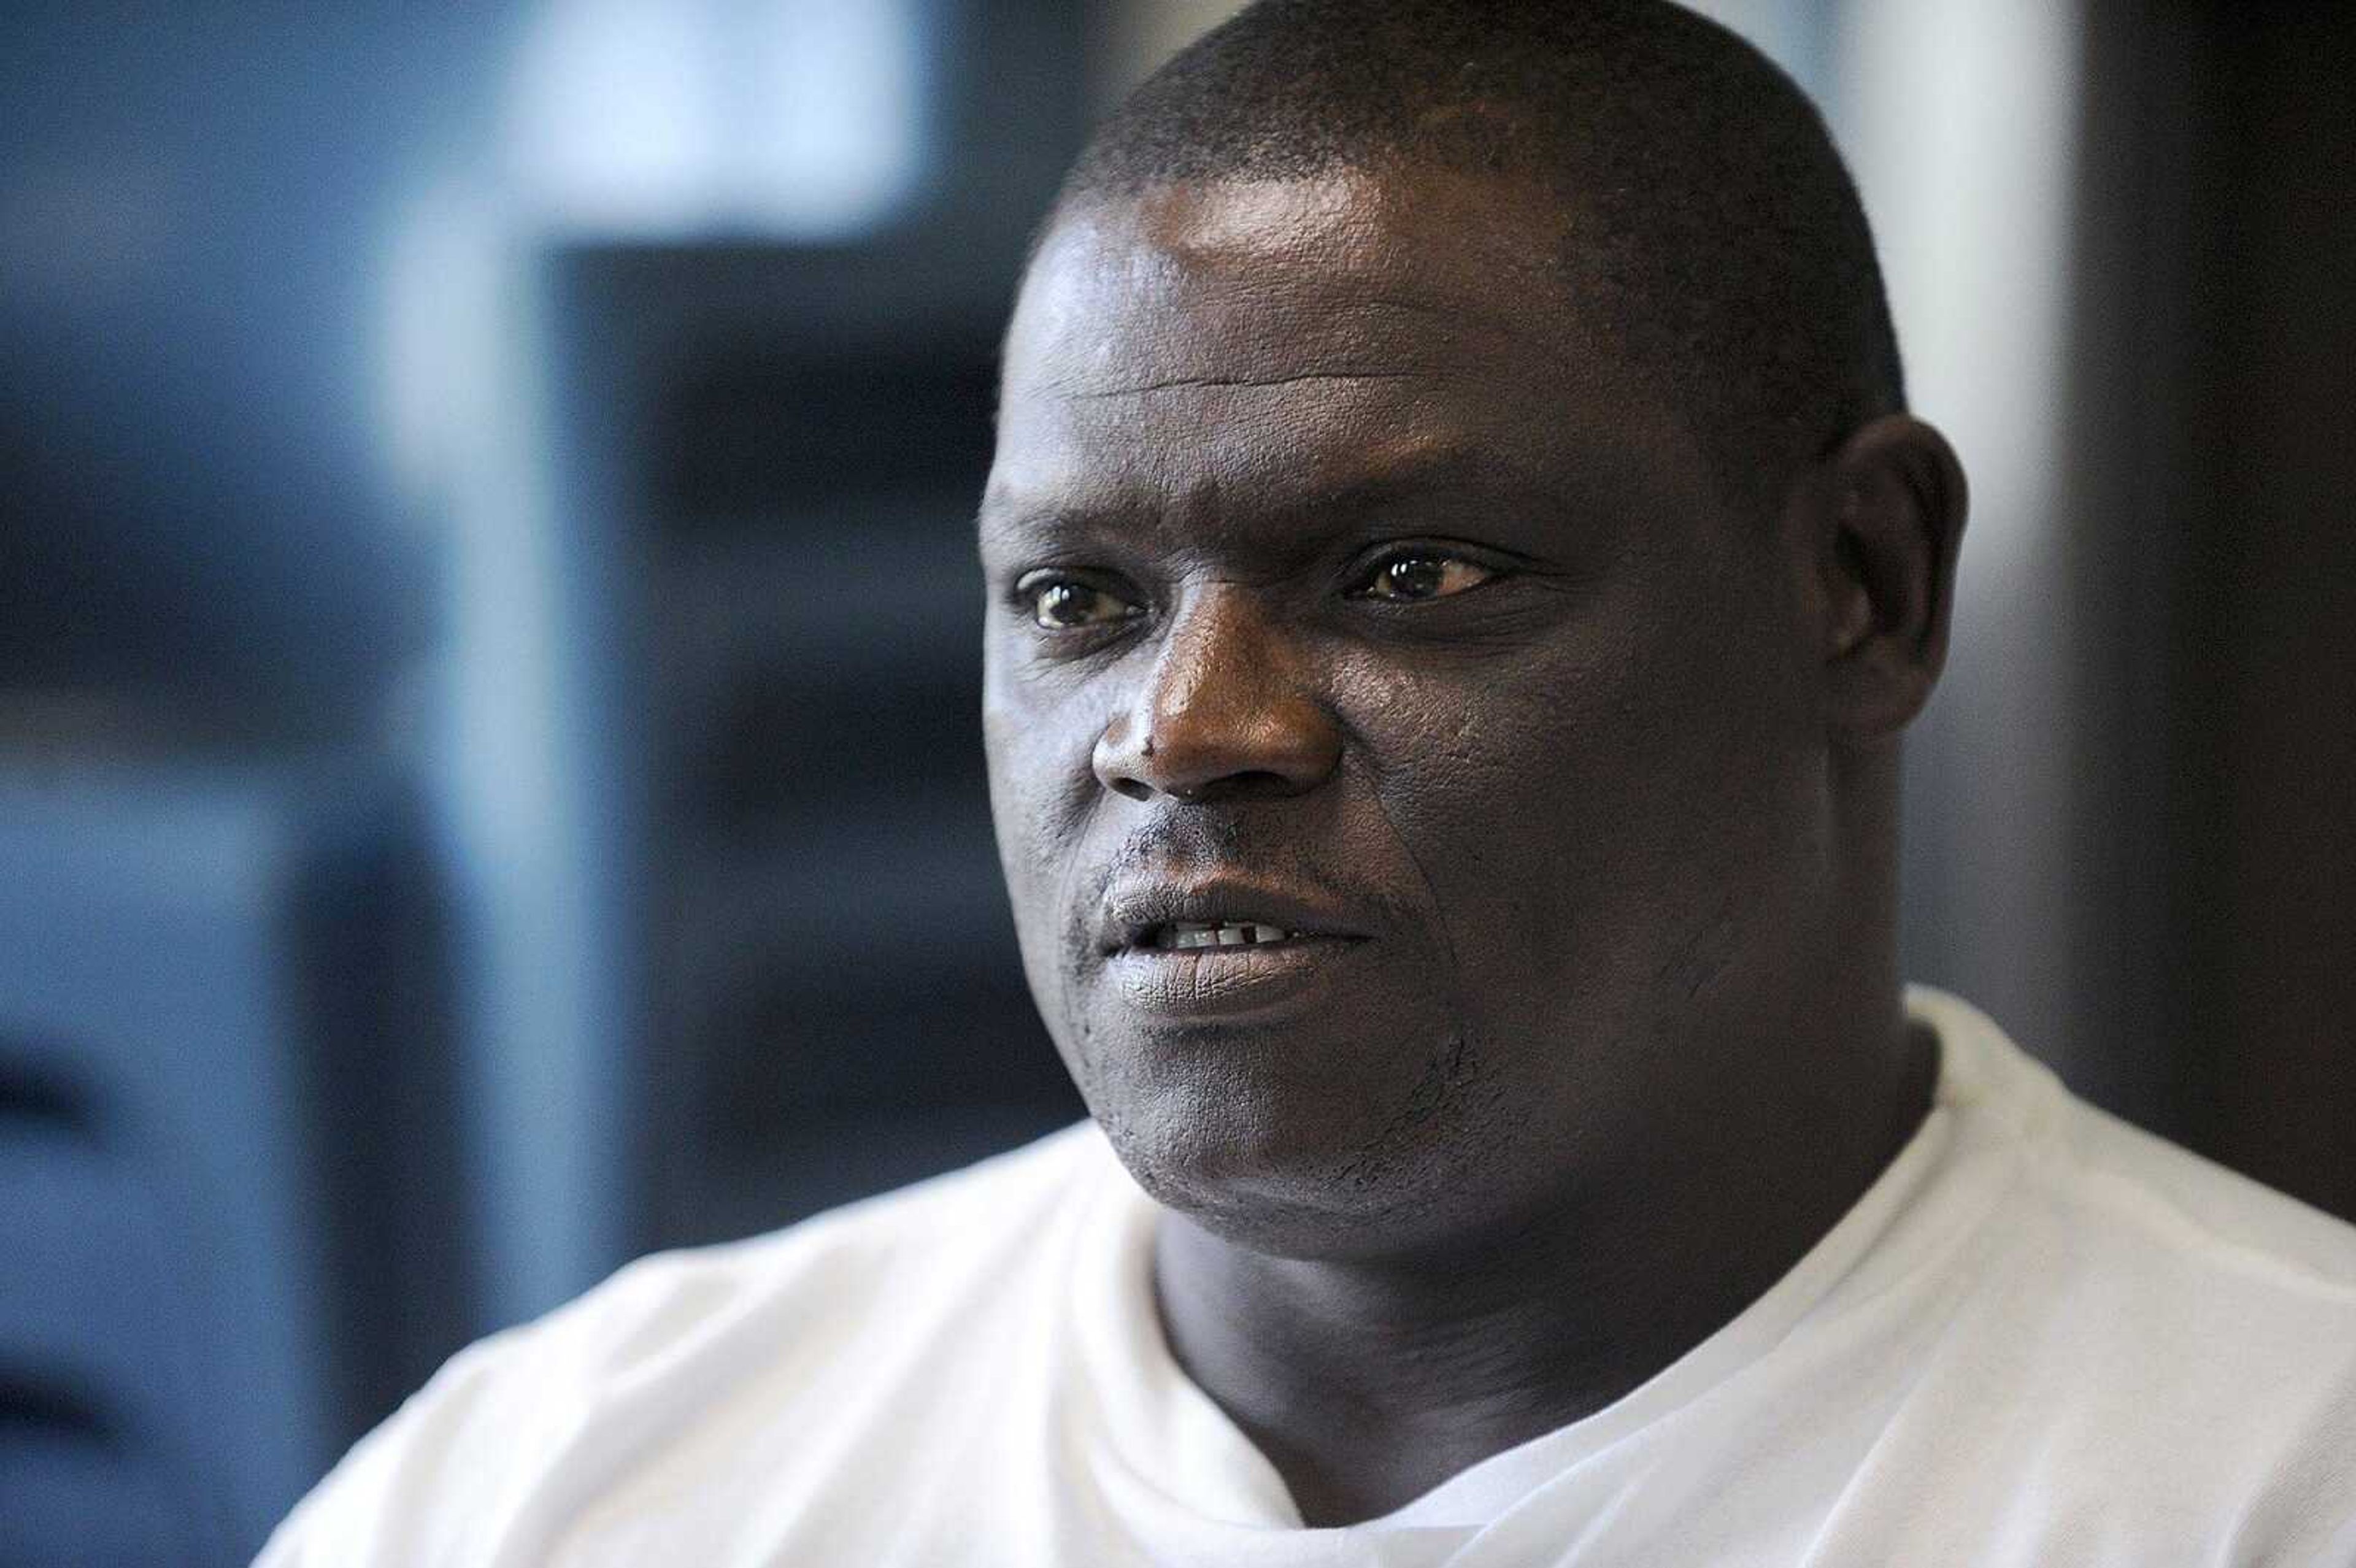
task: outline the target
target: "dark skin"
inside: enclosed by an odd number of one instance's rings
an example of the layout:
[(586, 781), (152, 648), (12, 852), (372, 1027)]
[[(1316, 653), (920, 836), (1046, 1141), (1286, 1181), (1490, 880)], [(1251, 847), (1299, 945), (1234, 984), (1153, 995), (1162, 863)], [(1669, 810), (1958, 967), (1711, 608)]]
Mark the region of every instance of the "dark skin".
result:
[(1532, 258), (1559, 239), (1535, 192), (1433, 169), (1174, 187), (1066, 212), (1028, 275), (1009, 340), (998, 453), (980, 528), (989, 588), (985, 711), (993, 805), (1029, 980), (1060, 1051), (1125, 1164), (1167, 1211), (1154, 1256), (1158, 1302), (1178, 1361), (1274, 1463), (1311, 1525), (1378, 1517), (1485, 1457), (1602, 1408), (1740, 1313), (1823, 1236), (1902, 1147), (1928, 1107), (1936, 1051), (1904, 1025), (1894, 953), (1896, 735), (1926, 699), (1943, 661), (1965, 486), (1946, 443), (1917, 420), (1890, 415), (1799, 461), (1779, 512), (1742, 515), (1675, 406)]

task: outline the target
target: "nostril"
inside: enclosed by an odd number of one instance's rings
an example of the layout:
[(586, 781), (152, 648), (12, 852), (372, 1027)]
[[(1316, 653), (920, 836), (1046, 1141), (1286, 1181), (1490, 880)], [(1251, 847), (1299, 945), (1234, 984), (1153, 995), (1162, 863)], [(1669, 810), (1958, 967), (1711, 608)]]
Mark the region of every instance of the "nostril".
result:
[(1282, 773), (1266, 770), (1243, 770), (1225, 774), (1191, 788), (1171, 789), (1167, 792), (1183, 802), (1191, 804), (1238, 799), (1266, 798), (1287, 795), (1297, 793), (1294, 784)]
[(1108, 780), (1108, 786), (1117, 793), (1130, 799), (1141, 802), (1151, 798), (1153, 792), (1151, 787), (1133, 778), (1116, 776)]
[(1246, 796), (1285, 795), (1296, 793), (1298, 786), (1295, 781), (1284, 774), (1274, 771), (1252, 770), (1230, 774), (1217, 782), (1217, 787), (1225, 794)]
[[(1194, 785), (1167, 783), (1158, 786), (1161, 793), (1183, 804), (1191, 805), (1285, 796), (1299, 793), (1295, 783), (1280, 773), (1265, 770), (1242, 770), (1215, 777)], [(1148, 787), (1133, 797), (1142, 799), (1155, 791)]]

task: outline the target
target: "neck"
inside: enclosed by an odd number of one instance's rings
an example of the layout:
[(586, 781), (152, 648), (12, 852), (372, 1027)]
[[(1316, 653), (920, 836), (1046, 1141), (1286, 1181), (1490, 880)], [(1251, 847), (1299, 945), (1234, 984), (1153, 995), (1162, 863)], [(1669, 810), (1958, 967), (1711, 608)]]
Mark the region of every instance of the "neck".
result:
[(1309, 1525), (1352, 1523), (1391, 1511), (1479, 1461), (1601, 1410), (1672, 1363), (1755, 1301), (1838, 1221), (1910, 1138), (1931, 1103), (1937, 1043), (1900, 1021), (1893, 987), (1869, 1034), (1829, 1053), (1824, 1042), (1749, 1042), (1749, 1059), (1809, 1064), (1780, 1075), (1789, 1088), (1730, 1097), (1623, 1174), (1449, 1249), (1448, 1254), (1342, 1262), (1277, 1257), (1236, 1245), (1173, 1212), (1158, 1232), (1154, 1275), (1168, 1339), (1182, 1367), (1276, 1465)]

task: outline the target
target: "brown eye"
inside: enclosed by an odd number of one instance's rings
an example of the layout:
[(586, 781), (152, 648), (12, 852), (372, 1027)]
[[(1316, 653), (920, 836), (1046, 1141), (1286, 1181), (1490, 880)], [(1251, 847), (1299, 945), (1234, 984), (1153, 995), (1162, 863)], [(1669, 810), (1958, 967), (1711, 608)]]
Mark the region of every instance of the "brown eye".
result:
[(1071, 578), (1045, 578), (1022, 587), (1029, 601), (1034, 621), (1043, 628), (1056, 630), (1076, 629), (1125, 620), (1137, 613), (1136, 606), (1100, 588)]
[(1358, 596), (1397, 602), (1421, 602), (1446, 597), (1476, 587), (1496, 575), (1493, 570), (1460, 558), (1440, 555), (1408, 555), (1394, 558), (1378, 565), (1370, 580), (1357, 592)]

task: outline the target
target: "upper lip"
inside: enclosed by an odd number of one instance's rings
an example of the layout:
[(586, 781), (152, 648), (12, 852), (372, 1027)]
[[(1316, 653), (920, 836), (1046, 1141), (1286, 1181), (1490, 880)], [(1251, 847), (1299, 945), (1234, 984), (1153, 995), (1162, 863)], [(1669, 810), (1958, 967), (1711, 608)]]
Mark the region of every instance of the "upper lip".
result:
[(1331, 901), (1257, 882), (1223, 877), (1196, 880), (1166, 880), (1118, 884), (1108, 892), (1100, 934), (1105, 953), (1142, 946), (1157, 928), (1175, 923), (1211, 924), (1253, 923), (1277, 926), (1294, 935), (1360, 939), (1367, 933)]

